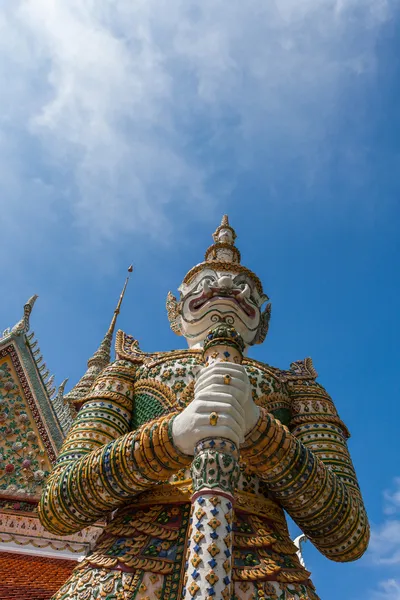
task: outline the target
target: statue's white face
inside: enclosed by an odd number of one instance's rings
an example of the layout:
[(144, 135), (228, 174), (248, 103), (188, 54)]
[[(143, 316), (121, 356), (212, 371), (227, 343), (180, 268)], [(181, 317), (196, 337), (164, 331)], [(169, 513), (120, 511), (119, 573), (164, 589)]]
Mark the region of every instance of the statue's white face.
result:
[(190, 347), (201, 346), (209, 330), (218, 322), (223, 320), (232, 325), (241, 334), (247, 346), (254, 342), (261, 319), (261, 307), (267, 298), (260, 295), (252, 279), (244, 274), (240, 274), (206, 268), (200, 272), (192, 282), (188, 285), (183, 284), (180, 288), (181, 296), (181, 332), (186, 339)]

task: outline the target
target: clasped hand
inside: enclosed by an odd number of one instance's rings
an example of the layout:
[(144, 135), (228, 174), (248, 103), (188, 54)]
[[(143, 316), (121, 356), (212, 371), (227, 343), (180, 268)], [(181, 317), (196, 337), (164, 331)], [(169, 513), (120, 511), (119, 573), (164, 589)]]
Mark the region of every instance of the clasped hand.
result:
[(225, 438), (233, 442), (239, 447), (244, 440), (245, 435), (254, 427), (259, 417), (259, 407), (253, 402), (250, 383), (244, 367), (233, 363), (222, 362), (203, 368), (198, 373), (195, 385), (194, 399), (174, 420), (172, 431), (174, 442), (183, 453), (193, 455), (195, 445), (201, 440), (207, 438)]

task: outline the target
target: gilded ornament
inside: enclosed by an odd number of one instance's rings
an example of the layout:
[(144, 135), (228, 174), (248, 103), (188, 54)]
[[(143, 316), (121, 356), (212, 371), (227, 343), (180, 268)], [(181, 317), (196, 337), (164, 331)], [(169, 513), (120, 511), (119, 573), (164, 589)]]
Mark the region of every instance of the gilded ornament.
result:
[(218, 421), (219, 416), (217, 413), (213, 412), (212, 412), (209, 417), (209, 421), (211, 426), (216, 426)]
[(168, 317), (172, 331), (178, 335), (182, 335), (181, 331), (180, 318), (180, 314), (179, 305), (176, 298), (172, 293), (173, 292), (168, 292), (166, 303)]

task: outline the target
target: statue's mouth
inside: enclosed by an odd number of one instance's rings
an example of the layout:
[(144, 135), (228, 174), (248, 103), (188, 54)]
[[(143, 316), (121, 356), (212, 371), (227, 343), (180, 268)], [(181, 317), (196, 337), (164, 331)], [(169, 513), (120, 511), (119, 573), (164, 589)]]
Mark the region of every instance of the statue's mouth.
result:
[(248, 303), (244, 297), (241, 289), (234, 289), (224, 290), (220, 288), (213, 288), (208, 293), (204, 292), (198, 297), (189, 302), (189, 308), (190, 312), (195, 312), (206, 306), (206, 304), (211, 303), (217, 300), (221, 300), (231, 302), (235, 304), (241, 308), (249, 318), (253, 319), (256, 315), (255, 309)]

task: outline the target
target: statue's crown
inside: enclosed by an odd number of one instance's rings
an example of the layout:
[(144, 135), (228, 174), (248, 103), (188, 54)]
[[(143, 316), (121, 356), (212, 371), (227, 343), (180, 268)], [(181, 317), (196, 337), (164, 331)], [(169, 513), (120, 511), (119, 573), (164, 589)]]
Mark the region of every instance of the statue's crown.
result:
[[(224, 215), (220, 224), (217, 228), (213, 235), (214, 242), (206, 251), (204, 261), (194, 266), (186, 275), (179, 289), (182, 299), (188, 291), (188, 287), (198, 273), (208, 268), (218, 272), (223, 271), (237, 274), (242, 273), (252, 280), (259, 294), (257, 301), (259, 307), (268, 300), (268, 296), (263, 292), (262, 284), (259, 278), (249, 269), (240, 264), (241, 257), (239, 250), (235, 245), (236, 233), (231, 226), (227, 215)], [(166, 306), (172, 330), (179, 335), (181, 335), (181, 309), (182, 303), (177, 301), (175, 296), (169, 291), (167, 298)], [(262, 343), (268, 331), (271, 308), (271, 304), (268, 303), (261, 315), (261, 319), (257, 334), (252, 343)]]
[(236, 233), (232, 226), (230, 225), (228, 215), (222, 217), (221, 223), (217, 228), (213, 235), (214, 242), (206, 251), (204, 261), (193, 267), (186, 275), (183, 281), (184, 285), (191, 282), (198, 272), (208, 267), (220, 271), (228, 271), (236, 273), (243, 273), (250, 277), (254, 282), (260, 294), (264, 295), (261, 281), (251, 270), (240, 264), (241, 258), (240, 252), (235, 245)]

